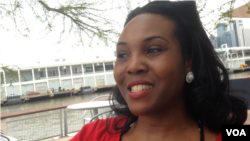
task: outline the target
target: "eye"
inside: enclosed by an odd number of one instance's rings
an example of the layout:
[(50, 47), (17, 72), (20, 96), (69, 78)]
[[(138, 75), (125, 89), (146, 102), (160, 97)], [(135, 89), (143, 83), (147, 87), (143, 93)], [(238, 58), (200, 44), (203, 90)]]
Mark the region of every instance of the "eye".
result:
[(154, 53), (162, 51), (162, 49), (160, 48), (149, 48), (147, 52), (148, 53)]
[(125, 53), (120, 53), (118, 56), (118, 58), (126, 58), (128, 55)]

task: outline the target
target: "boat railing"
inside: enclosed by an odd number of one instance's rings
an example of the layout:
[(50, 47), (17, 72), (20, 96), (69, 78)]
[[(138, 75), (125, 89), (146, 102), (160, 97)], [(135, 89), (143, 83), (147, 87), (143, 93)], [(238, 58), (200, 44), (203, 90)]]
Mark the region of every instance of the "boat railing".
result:
[(103, 70), (96, 70), (95, 73), (103, 73), (105, 71)]
[(72, 75), (70, 74), (62, 74), (59, 76), (63, 77), (67, 77)]
[(86, 72), (88, 71), (84, 72), (85, 76), (87, 74), (94, 74), (93, 70), (92, 72)]
[(113, 69), (109, 70), (104, 70), (107, 72), (113, 72)]
[[(16, 112), (7, 114), (1, 114), (1, 126), (4, 125), (8, 136), (14, 137), (20, 141), (25, 141), (42, 140), (55, 137), (63, 138), (68, 136), (68, 134), (73, 133), (77, 133), (82, 128), (83, 124), (83, 110), (69, 110), (65, 107), (72, 104), (77, 104), (75, 103), (71, 103), (69, 104), (65, 104), (57, 106), (54, 106), (46, 108), (42, 108), (20, 112)], [(105, 110), (103, 109), (99, 109), (100, 111)]]
[(35, 80), (39, 80), (48, 79), (46, 77), (35, 77)]
[(82, 73), (73, 73), (73, 76), (82, 75)]
[(60, 77), (58, 76), (48, 76), (49, 79), (56, 78)]

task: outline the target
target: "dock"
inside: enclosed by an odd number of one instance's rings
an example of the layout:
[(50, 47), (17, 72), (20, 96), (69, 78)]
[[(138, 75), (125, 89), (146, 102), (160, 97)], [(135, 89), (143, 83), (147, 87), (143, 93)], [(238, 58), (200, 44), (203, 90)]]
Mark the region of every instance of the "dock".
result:
[(95, 91), (105, 89), (111, 88), (115, 86), (115, 84), (111, 84), (109, 85), (102, 85), (94, 87), (90, 87)]
[[(31, 95), (21, 95), (20, 98), (21, 102), (23, 102), (23, 103), (30, 100), (31, 99), (39, 98), (44, 97), (48, 97), (52, 98), (57, 95), (62, 95), (64, 94), (66, 96), (71, 93), (74, 94), (81, 94), (81, 90), (79, 89), (76, 89), (72, 90), (66, 90), (57, 92), (49, 93), (43, 93)], [(97, 91), (101, 91), (106, 89), (110, 89), (116, 85), (114, 84), (110, 84), (112, 85), (102, 85), (94, 87), (91, 87), (92, 90), (93, 88), (93, 92)], [(3, 98), (2, 96), (1, 101), (1, 105), (6, 105), (7, 103), (7, 98)]]
[(230, 69), (234, 71), (234, 73), (248, 71), (250, 71), (250, 67), (246, 67), (242, 68), (238, 68)]

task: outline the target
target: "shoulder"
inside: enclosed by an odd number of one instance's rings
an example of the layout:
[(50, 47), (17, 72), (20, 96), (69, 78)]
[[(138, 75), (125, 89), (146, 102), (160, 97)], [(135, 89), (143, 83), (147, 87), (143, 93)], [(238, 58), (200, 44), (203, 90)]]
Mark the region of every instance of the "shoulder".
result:
[(222, 141), (222, 137), (221, 133), (220, 133), (210, 130), (205, 126), (204, 127), (204, 131), (205, 141)]
[(216, 140), (214, 141), (222, 141), (222, 134), (220, 132), (219, 135), (218, 135)]
[[(126, 123), (127, 119), (127, 117), (115, 117), (113, 118), (103, 119), (99, 119), (93, 122), (87, 124), (83, 126), (81, 130), (70, 140), (73, 141), (86, 141), (90, 140), (92, 141), (96, 141), (103, 140), (101, 141), (109, 140), (113, 140), (115, 141), (118, 137), (118, 141), (120, 137), (120, 130), (116, 130), (112, 127), (114, 127), (114, 125), (122, 126)], [(107, 130), (108, 128), (108, 132)]]

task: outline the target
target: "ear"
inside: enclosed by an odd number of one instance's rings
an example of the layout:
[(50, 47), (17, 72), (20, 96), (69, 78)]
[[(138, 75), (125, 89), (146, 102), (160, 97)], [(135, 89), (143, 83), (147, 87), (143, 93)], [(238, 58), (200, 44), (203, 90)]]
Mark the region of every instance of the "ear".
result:
[(192, 71), (191, 66), (192, 66), (192, 62), (190, 58), (186, 58), (185, 63), (185, 72), (187, 73), (191, 71)]

